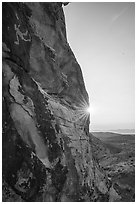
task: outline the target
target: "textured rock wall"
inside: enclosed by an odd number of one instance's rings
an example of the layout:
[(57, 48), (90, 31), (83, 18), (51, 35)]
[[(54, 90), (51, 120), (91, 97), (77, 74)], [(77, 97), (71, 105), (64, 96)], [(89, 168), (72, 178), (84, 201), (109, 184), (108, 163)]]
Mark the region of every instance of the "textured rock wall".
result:
[(111, 201), (115, 199), (116, 192), (113, 191), (111, 184), (100, 170), (92, 157), (92, 150), (89, 141), (89, 115), (85, 112), (88, 105), (88, 95), (86, 91), (80, 67), (67, 41), (65, 23), (62, 3), (32, 3), (3, 3), (2, 7), (3, 15), (2, 19), (3, 27), (2, 45), (3, 51), (3, 120), (3, 201), (107, 201)]

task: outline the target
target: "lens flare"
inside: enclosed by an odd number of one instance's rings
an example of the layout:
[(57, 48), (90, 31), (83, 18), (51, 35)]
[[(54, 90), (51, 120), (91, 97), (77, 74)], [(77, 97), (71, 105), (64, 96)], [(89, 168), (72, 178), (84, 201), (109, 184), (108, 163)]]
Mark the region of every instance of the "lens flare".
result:
[(90, 114), (91, 112), (91, 108), (88, 103), (82, 95), (79, 105), (80, 104), (78, 107), (76, 107), (75, 117), (74, 122), (77, 123), (77, 122), (83, 126), (84, 128), (85, 124), (89, 121)]
[(89, 112), (89, 114), (92, 113), (92, 110), (90, 105), (86, 110), (88, 114)]

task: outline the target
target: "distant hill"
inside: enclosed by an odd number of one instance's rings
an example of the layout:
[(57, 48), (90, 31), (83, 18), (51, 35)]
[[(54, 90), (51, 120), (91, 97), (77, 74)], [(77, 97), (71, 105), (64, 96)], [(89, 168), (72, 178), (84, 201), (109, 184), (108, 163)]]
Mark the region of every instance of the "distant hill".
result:
[(100, 133), (107, 132), (111, 133), (124, 134), (135, 134), (135, 129), (114, 129), (110, 130), (102, 130), (90, 131), (95, 133), (98, 132), (102, 132)]
[(106, 140), (106, 138), (114, 137), (119, 136), (120, 136), (120, 134), (111, 132), (92, 132), (93, 135), (101, 140)]
[(125, 142), (128, 137), (128, 140), (132, 140), (135, 135), (133, 134), (122, 134), (111, 132), (92, 132), (93, 135), (103, 141), (107, 141), (108, 143), (108, 140), (112, 140), (114, 142), (121, 140), (123, 140), (121, 141), (125, 140)]
[(123, 134), (135, 134), (135, 129), (117, 129), (115, 130), (111, 130), (108, 132), (113, 132)]

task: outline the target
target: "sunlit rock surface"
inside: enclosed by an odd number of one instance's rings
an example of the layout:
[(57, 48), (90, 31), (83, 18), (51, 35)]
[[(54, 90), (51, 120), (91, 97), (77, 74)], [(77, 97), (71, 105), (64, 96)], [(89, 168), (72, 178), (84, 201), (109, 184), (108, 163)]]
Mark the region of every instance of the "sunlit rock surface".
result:
[(3, 201), (40, 201), (44, 202), (53, 201), (114, 201), (119, 197), (112, 187), (111, 183), (99, 169), (98, 165), (92, 156), (92, 149), (89, 140), (89, 116), (86, 111), (89, 102), (82, 75), (81, 69), (67, 41), (63, 7), (68, 3), (3, 3), (3, 38), (3, 99), (3, 169)]

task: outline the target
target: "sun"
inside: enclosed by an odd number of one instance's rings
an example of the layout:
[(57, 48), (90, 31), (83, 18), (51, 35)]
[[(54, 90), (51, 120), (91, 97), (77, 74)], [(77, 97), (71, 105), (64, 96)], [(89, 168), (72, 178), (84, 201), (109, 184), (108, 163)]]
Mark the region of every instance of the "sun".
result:
[(89, 104), (82, 95), (79, 105), (80, 106), (76, 106), (76, 110), (74, 120), (75, 124), (77, 121), (83, 121), (84, 126), (89, 120), (90, 114), (94, 113), (93, 112), (93, 110), (92, 110), (90, 105)]
[(90, 105), (86, 110), (87, 113), (91, 114), (92, 113), (92, 109)]

